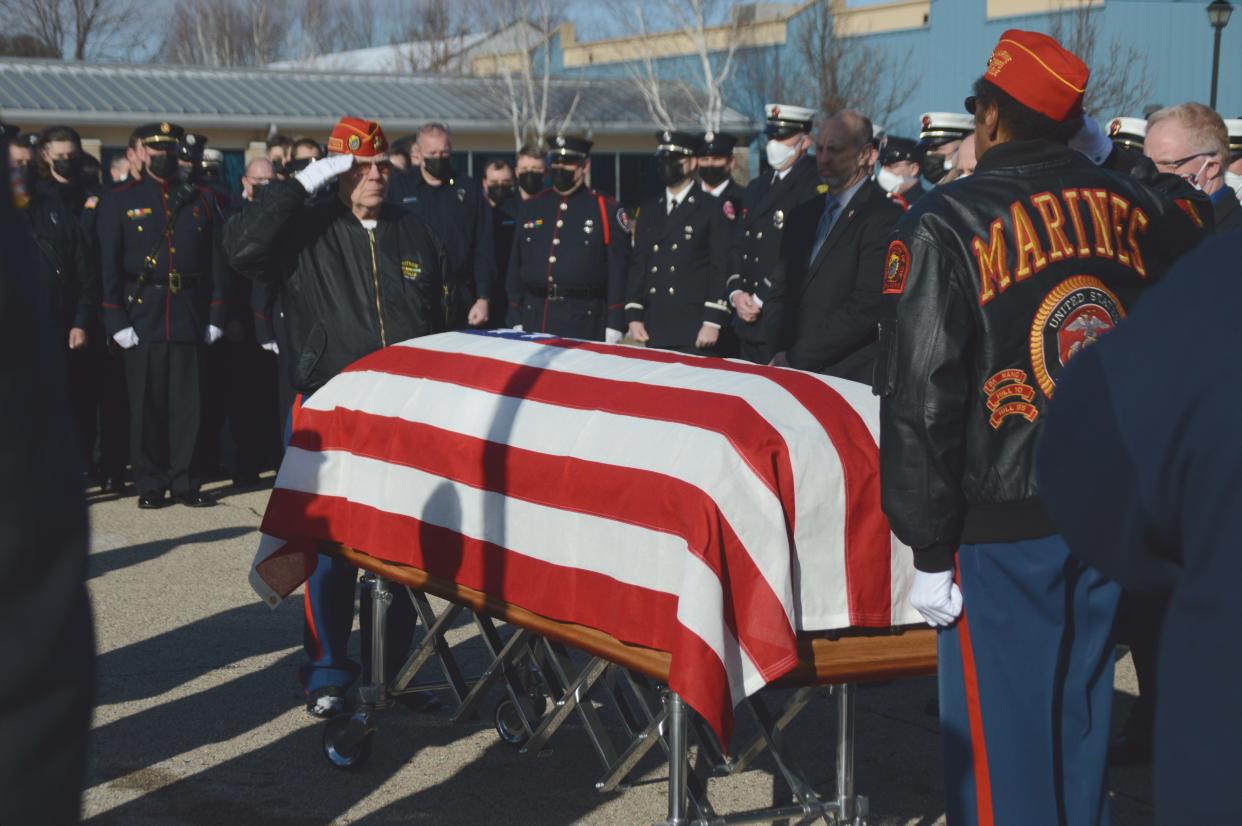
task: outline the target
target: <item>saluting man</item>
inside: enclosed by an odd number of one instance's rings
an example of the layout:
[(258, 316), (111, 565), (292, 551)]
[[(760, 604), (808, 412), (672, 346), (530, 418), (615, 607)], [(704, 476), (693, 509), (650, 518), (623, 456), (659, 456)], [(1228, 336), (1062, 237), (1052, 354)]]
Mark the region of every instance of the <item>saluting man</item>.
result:
[(732, 231), (731, 207), (693, 184), (699, 140), (685, 132), (665, 131), (658, 133), (657, 170), (665, 193), (640, 207), (636, 220), (634, 249), (630, 267), (625, 313), (632, 339), (652, 347), (694, 353), (710, 352), (716, 347), (722, 325), (728, 323), (729, 313), (724, 297), (724, 283)]
[(978, 159), (975, 174), (932, 190), (898, 222), (883, 271), (876, 391), (881, 397), (881, 483), (883, 508), (897, 537), (915, 550), (911, 604), (939, 631), (939, 686), (948, 818), (950, 824), (1107, 824), (1106, 763), (1114, 673), (1111, 631), (1121, 589), (1072, 555), (1044, 511), (1034, 472), (1034, 453), (1063, 366), (1117, 324), (1175, 259), (1198, 242), (1200, 231), (1182, 207), (1134, 178), (1104, 170), (1067, 145), (1083, 122), (1082, 102), (1088, 79), (1087, 66), (1048, 35), (1011, 29), (1003, 34), (965, 107), (974, 114)]
[(100, 249), (104, 317), (107, 333), (123, 348), (130, 405), (132, 463), (140, 508), (161, 508), (169, 491), (174, 500), (194, 508), (212, 504), (189, 473), (199, 428), (203, 345), (215, 343), (223, 334), (227, 267), (220, 247), (222, 219), (211, 191), (178, 180), (178, 152), (184, 129), (164, 121), (137, 128), (137, 151), (145, 170), (143, 178), (121, 185), (98, 204), (97, 226)]
[(800, 206), (824, 193), (814, 158), (809, 154), (814, 110), (782, 104), (767, 104), (765, 108), (767, 141), (765, 151), (770, 170), (752, 180), (747, 186), (730, 255), (726, 290), (727, 299), (737, 313), (732, 325), (739, 341), (741, 358), (767, 365), (778, 350), (784, 325), (785, 285), (780, 253), (782, 237), (787, 219)]
[(552, 187), (519, 204), (506, 281), (510, 302), (510, 323), (529, 332), (543, 332), (572, 338), (619, 343), (622, 337), (625, 284), (630, 244), (630, 222), (626, 212), (613, 198), (586, 186), (592, 142), (580, 136), (559, 135), (548, 138)]

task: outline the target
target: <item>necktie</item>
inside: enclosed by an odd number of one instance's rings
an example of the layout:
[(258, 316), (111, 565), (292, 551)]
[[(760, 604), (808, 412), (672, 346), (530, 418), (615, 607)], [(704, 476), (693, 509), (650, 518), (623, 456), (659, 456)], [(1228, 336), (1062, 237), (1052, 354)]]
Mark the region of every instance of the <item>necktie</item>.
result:
[(839, 203), (833, 195), (825, 195), (825, 206), (817, 227), (815, 240), (809, 262), (813, 262), (819, 253), (832, 227), (834, 218), (839, 208)]

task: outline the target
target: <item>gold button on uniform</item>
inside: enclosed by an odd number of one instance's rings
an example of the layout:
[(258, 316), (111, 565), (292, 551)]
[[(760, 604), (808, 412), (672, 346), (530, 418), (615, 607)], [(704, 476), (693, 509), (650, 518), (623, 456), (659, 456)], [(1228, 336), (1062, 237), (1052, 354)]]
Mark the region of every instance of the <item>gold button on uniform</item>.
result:
[(551, 263), (555, 263), (557, 259), (556, 256), (550, 256), (549, 258), (549, 262)]
[(670, 295), (674, 295), (675, 293), (675, 288), (671, 287), (670, 287), (668, 291)]

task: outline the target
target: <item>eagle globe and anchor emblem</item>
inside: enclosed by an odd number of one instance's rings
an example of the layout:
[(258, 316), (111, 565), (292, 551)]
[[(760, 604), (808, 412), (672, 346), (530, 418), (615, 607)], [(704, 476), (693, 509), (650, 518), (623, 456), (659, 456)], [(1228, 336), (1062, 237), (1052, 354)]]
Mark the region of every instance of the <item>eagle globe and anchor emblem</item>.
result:
[(1055, 392), (1056, 376), (1072, 357), (1096, 341), (1125, 318), (1126, 313), (1118, 297), (1096, 278), (1088, 276), (1074, 276), (1060, 283), (1042, 301), (1031, 326), (1030, 353), (1036, 381), (1046, 397), (1051, 398)]

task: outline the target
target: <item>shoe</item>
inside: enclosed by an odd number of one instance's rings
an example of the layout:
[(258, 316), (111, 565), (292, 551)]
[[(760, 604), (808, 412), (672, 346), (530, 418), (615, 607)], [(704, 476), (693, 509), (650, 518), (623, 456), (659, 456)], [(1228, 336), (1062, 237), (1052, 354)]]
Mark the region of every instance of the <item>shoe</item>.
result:
[(329, 718), (345, 712), (347, 708), (346, 699), (343, 689), (337, 686), (328, 685), (315, 690), (307, 695), (306, 712), (312, 716), (323, 719)]
[(214, 500), (207, 496), (197, 491), (195, 492), (179, 494), (174, 497), (175, 501), (188, 507), (207, 507), (215, 504)]
[(141, 509), (157, 509), (162, 508), (166, 504), (163, 494), (141, 494), (138, 498), (138, 507)]
[(1133, 766), (1150, 764), (1152, 760), (1152, 738), (1129, 731), (1123, 731), (1110, 741), (1108, 756), (1109, 764), (1117, 766)]
[(100, 492), (107, 494), (122, 494), (125, 488), (125, 483), (123, 477), (119, 476), (104, 476), (100, 483)]

